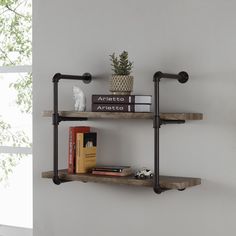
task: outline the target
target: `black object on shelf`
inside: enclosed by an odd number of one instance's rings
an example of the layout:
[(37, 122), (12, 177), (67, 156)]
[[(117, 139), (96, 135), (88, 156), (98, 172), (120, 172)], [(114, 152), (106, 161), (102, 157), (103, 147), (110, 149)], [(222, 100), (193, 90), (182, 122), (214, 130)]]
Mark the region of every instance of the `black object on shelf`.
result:
[(54, 134), (53, 135), (53, 172), (54, 170), (53, 182), (58, 185), (63, 182), (67, 182), (69, 181), (62, 180), (59, 178), (58, 173), (58, 126), (61, 121), (76, 121), (81, 120), (79, 121), (87, 120), (87, 118), (65, 117), (59, 115), (58, 110), (58, 86), (59, 80), (63, 79), (68, 80), (81, 80), (85, 83), (90, 83), (92, 79), (92, 77), (90, 73), (85, 73), (81, 76), (73, 75), (68, 75), (64, 74), (56, 73), (53, 78), (52, 80), (53, 84), (53, 108), (52, 121), (54, 129), (53, 130)]
[(176, 124), (185, 123), (185, 120), (164, 120), (160, 119), (159, 102), (159, 84), (161, 79), (165, 78), (178, 80), (181, 84), (187, 82), (189, 77), (187, 73), (183, 71), (178, 74), (173, 74), (163, 73), (159, 71), (154, 74), (153, 78), (154, 84), (154, 117), (153, 121), (154, 135), (154, 177), (153, 188), (155, 193), (159, 194), (168, 189), (165, 189), (161, 188), (160, 183), (160, 177), (159, 148), (159, 130), (162, 124)]

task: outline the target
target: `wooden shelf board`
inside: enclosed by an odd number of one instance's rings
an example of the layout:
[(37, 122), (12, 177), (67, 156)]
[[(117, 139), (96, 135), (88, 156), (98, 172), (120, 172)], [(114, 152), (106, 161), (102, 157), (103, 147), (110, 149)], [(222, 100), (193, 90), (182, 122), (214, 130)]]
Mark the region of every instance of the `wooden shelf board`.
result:
[[(121, 177), (107, 176), (101, 176), (89, 174), (68, 174), (66, 169), (62, 170), (59, 170), (59, 175), (60, 179), (70, 181), (92, 182), (97, 183), (103, 183), (112, 184), (125, 185), (153, 187), (153, 180), (147, 179), (148, 180), (143, 180), (135, 179), (134, 176)], [(171, 189), (177, 189), (181, 190), (183, 189), (201, 184), (201, 179), (199, 178), (184, 177), (166, 176), (160, 176), (160, 184), (162, 188)], [(53, 171), (50, 171), (46, 172), (42, 172), (42, 178), (52, 178), (53, 176)]]
[[(70, 117), (86, 118), (95, 119), (144, 119), (153, 119), (153, 113), (149, 113), (141, 112), (134, 113), (128, 112), (130, 113), (124, 112), (86, 112), (66, 111), (59, 111), (59, 116)], [(203, 118), (203, 114), (201, 113), (160, 113), (160, 117), (161, 119), (170, 120), (202, 120)], [(52, 115), (52, 111), (44, 111), (43, 114), (44, 117), (51, 117)]]

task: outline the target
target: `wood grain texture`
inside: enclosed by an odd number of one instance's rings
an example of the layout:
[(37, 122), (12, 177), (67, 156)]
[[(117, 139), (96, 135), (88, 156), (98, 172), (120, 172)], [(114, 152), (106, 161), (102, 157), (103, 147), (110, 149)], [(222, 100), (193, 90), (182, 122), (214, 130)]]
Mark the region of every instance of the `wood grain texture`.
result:
[[(69, 174), (68, 175), (67, 170), (59, 170), (59, 176), (62, 180), (75, 181), (87, 182), (102, 183), (112, 184), (125, 185), (137, 186), (152, 187), (153, 185), (153, 180), (147, 179), (149, 180), (142, 180), (136, 179), (132, 176), (125, 177), (103, 176), (98, 176), (90, 174)], [(201, 179), (199, 178), (184, 177), (166, 176), (160, 176), (160, 184), (162, 188), (171, 189), (183, 189), (201, 184)], [(42, 174), (42, 178), (52, 178), (53, 176), (53, 171), (49, 171), (47, 172), (43, 172)]]
[[(61, 111), (59, 112), (60, 116), (71, 117), (85, 117), (91, 119), (153, 119), (153, 113), (144, 113), (138, 112), (140, 113), (112, 112), (86, 112), (66, 111)], [(161, 119), (170, 120), (202, 120), (203, 118), (203, 114), (201, 113), (160, 113), (160, 117)], [(44, 117), (51, 117), (52, 115), (52, 111), (44, 111), (43, 114)]]

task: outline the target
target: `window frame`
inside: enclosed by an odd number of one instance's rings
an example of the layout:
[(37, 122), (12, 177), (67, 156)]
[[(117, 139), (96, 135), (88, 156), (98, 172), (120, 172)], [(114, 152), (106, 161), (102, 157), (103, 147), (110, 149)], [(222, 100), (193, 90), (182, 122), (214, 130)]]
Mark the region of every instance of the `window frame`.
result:
[[(32, 73), (32, 65), (22, 65), (17, 66), (0, 66), (0, 74), (21, 73)], [(20, 147), (4, 146), (0, 145), (0, 153), (4, 153), (19, 154), (32, 154), (32, 148), (30, 147)]]

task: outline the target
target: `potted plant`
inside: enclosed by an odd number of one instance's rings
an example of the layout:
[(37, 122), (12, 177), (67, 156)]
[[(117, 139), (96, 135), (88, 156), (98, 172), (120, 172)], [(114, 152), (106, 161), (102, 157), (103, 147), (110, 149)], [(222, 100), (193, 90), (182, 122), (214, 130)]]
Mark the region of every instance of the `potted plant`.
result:
[(112, 94), (119, 95), (128, 95), (132, 92), (133, 88), (133, 76), (130, 75), (132, 71), (133, 66), (133, 62), (129, 61), (128, 58), (128, 52), (124, 51), (119, 55), (119, 59), (114, 52), (110, 57), (111, 62), (112, 70), (114, 73), (112, 76), (110, 83), (110, 90)]

